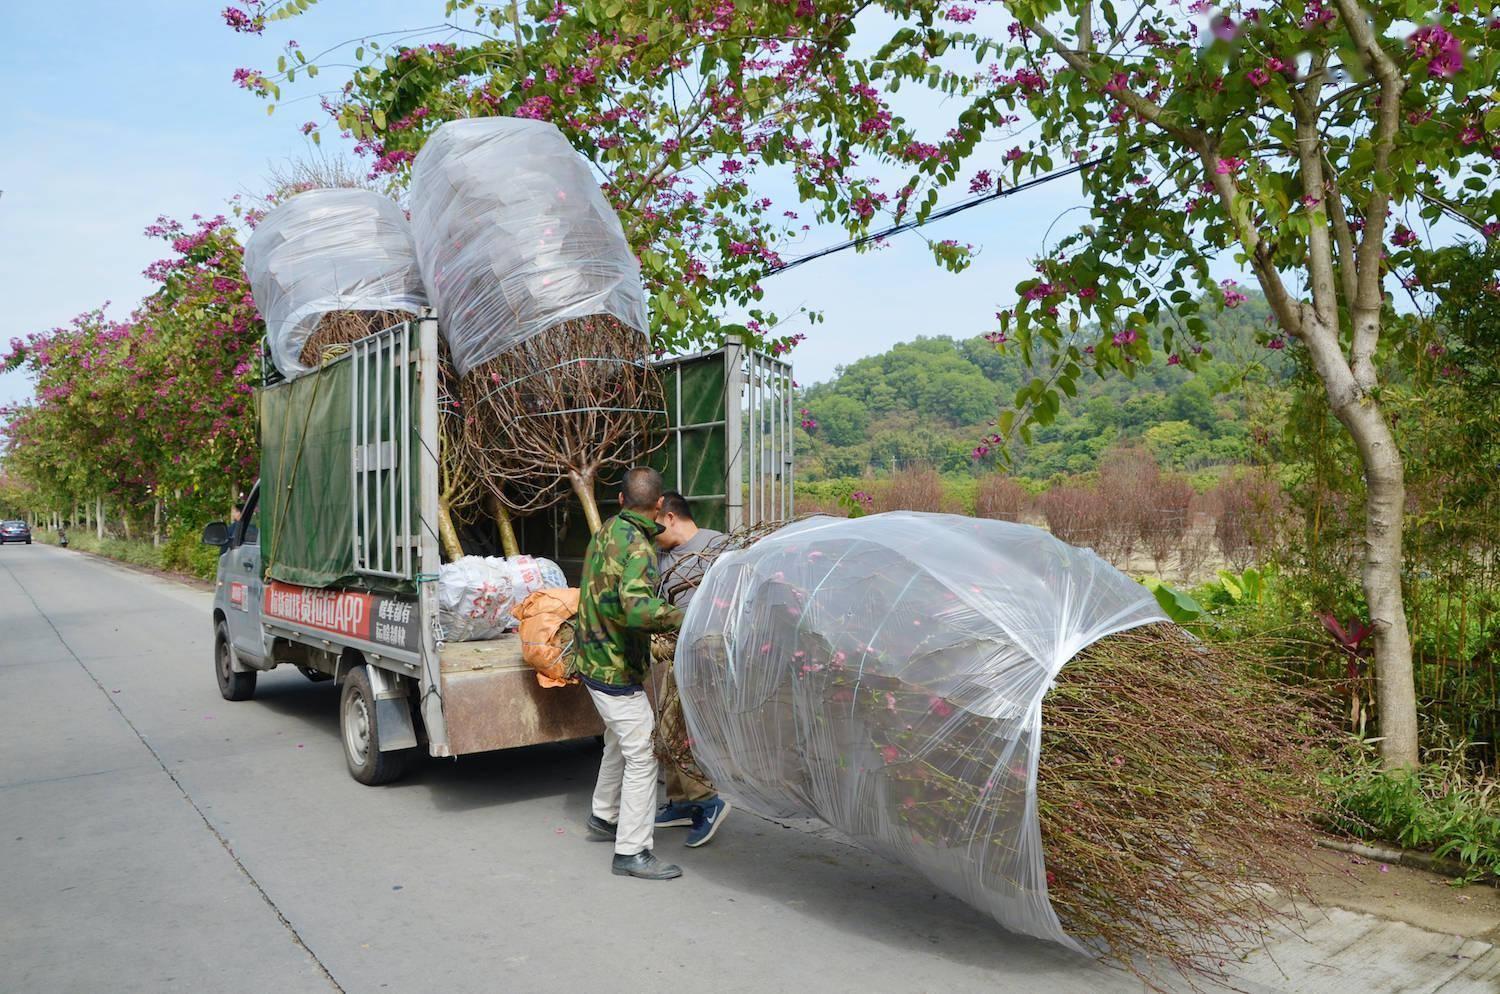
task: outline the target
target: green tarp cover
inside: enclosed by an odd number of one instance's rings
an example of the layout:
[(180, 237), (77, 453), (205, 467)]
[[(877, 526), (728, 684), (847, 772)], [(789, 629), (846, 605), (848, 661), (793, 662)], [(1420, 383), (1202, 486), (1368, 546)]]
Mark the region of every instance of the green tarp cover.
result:
[(650, 460), (662, 472), (667, 488), (677, 490), (689, 499), (698, 526), (722, 531), (726, 529), (727, 509), (724, 497), (726, 481), (725, 358), (721, 350), (703, 356), (684, 359), (660, 369), (672, 429), (666, 443)]
[(350, 357), (298, 378), (269, 387), (262, 392), (260, 421), (262, 468), (259, 510), (263, 558), (269, 578), (311, 587), (346, 586), (395, 592), (412, 592), (412, 583), (356, 574), (353, 547), (353, 478), (351, 404), (356, 358)]

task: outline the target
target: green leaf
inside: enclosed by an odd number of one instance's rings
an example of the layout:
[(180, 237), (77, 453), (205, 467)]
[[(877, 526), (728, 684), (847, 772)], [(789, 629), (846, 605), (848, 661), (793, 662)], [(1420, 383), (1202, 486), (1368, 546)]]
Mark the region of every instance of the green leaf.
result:
[(372, 117), (374, 125), (377, 130), (385, 130), (386, 126), (386, 116), (385, 111), (381, 108), (377, 107), (373, 111)]
[(1196, 600), (1186, 593), (1178, 590), (1152, 576), (1140, 581), (1152, 592), (1158, 604), (1170, 620), (1178, 624), (1184, 624), (1201, 618), (1206, 612)]
[(358, 61), (362, 61), (364, 56), (364, 46), (357, 46), (354, 52), (354, 58)]

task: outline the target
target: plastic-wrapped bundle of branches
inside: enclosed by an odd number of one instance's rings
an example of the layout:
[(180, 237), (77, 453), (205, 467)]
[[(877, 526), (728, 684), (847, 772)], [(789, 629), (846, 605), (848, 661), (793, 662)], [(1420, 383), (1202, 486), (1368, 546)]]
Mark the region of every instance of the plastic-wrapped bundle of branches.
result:
[(535, 120), (495, 117), (446, 122), (431, 135), (414, 161), (410, 200), (413, 232), (425, 286), (440, 318), (460, 376), (468, 376), (482, 364), (567, 320), (607, 314), (644, 335), (647, 325), (638, 264), (619, 222), (586, 164), (555, 125)]
[(1164, 621), (1151, 594), (1095, 556), (1027, 526), (943, 515), (896, 513), (848, 520), (813, 517), (718, 559), (693, 598), (674, 661), (692, 755), (720, 789), (767, 816), (817, 816), (861, 844), (904, 863), (1013, 930), (1107, 956), (1149, 979), (1160, 966), (1213, 973), (1241, 942), (1252, 940), (1287, 912), (1271, 889), (1298, 894), (1319, 791), (1314, 747), (1328, 742), (1329, 726), (1313, 718), (1309, 694), (1272, 680), (1230, 649), (1209, 647)]
[(265, 319), (272, 360), (287, 378), (304, 374), (331, 356), (327, 351), (407, 319), (427, 303), (409, 227), (401, 208), (387, 197), (362, 189), (316, 189), (297, 194), (267, 214), (258, 225), (245, 247), (245, 267), (257, 307)]
[(582, 505), (591, 533), (600, 530), (601, 519), (594, 493), (596, 481), (611, 467), (635, 465), (664, 441), (664, 399), (659, 379), (649, 365), (644, 337), (607, 315), (569, 320), (487, 361), (462, 381), (465, 457), (508, 509), (523, 514), (553, 504), (571, 489)]
[(299, 356), (299, 363), (308, 369), (313, 369), (343, 354), (353, 342), (407, 321), (415, 316), (412, 312), (393, 310), (363, 311), (342, 310), (324, 314), (306, 340)]
[(531, 120), (489, 118), (450, 122), (436, 130), (414, 162), (411, 200), (414, 233), (424, 278), (462, 381), (465, 450), (494, 500), (522, 515), (557, 502), (571, 489), (582, 503), (591, 531), (601, 526), (593, 488), (603, 469), (641, 459), (664, 408), (659, 386), (647, 360), (646, 319), (638, 266), (617, 218), (583, 160), (553, 125)]

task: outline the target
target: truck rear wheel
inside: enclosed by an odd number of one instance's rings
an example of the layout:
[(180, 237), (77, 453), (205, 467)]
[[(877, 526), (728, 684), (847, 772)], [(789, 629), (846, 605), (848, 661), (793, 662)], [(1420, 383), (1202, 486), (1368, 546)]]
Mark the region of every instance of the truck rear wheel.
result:
[(216, 624), (214, 653), (216, 674), (221, 696), (228, 701), (242, 701), (251, 699), (254, 694), (257, 675), (256, 671), (236, 672), (233, 668), (233, 657), (229, 634), (225, 623), (221, 621)]
[(366, 667), (362, 665), (351, 669), (345, 679), (340, 699), (340, 729), (349, 772), (354, 779), (365, 785), (381, 785), (398, 779), (405, 771), (411, 750), (380, 751), (380, 731), (376, 716), (376, 701)]

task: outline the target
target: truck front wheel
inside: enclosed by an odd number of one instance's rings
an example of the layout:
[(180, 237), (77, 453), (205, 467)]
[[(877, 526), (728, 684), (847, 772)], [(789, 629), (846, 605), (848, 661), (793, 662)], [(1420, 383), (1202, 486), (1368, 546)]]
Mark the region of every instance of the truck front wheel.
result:
[(340, 725), (349, 772), (354, 779), (365, 785), (381, 785), (398, 779), (404, 771), (410, 750), (380, 751), (380, 731), (376, 716), (376, 701), (366, 667), (362, 665), (351, 669), (345, 679), (340, 700)]
[(251, 699), (254, 694), (257, 675), (256, 671), (236, 672), (232, 664), (233, 657), (229, 634), (225, 623), (221, 621), (216, 624), (214, 653), (216, 675), (222, 698), (231, 701), (242, 701)]

